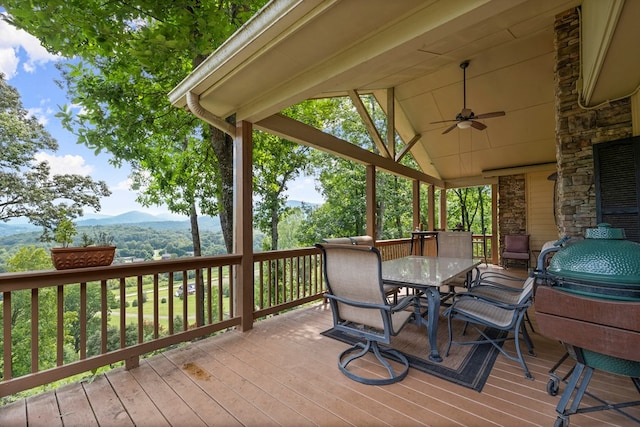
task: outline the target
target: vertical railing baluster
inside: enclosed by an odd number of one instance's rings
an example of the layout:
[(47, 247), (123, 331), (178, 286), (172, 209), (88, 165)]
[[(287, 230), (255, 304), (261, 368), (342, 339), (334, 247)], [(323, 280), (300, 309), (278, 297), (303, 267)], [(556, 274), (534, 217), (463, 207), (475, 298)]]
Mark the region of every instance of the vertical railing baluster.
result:
[(3, 354), (4, 365), (3, 380), (9, 380), (13, 377), (12, 372), (12, 322), (7, 319), (12, 319), (12, 300), (11, 302), (12, 292), (3, 292), (3, 317), (4, 321), (3, 330), (4, 343)]
[(296, 287), (297, 291), (296, 298), (304, 297), (306, 294), (305, 288), (306, 284), (306, 280), (302, 274), (302, 271), (300, 267), (301, 257), (296, 255), (295, 260), (295, 269)]
[(168, 281), (168, 326), (169, 334), (172, 335), (174, 334), (174, 297), (173, 284), (174, 276), (173, 272), (169, 272)]
[(224, 292), (223, 287), (224, 289), (223, 271), (222, 267), (218, 267), (218, 284), (217, 288), (218, 302), (218, 319), (220, 322), (223, 318), (224, 312), (223, 299), (224, 301)]
[(263, 269), (264, 262), (261, 261), (253, 264), (258, 266), (258, 308), (263, 309), (265, 305), (265, 301), (264, 278), (264, 267)]
[(83, 281), (80, 285), (80, 313), (79, 317), (80, 333), (80, 360), (86, 359), (87, 353), (87, 289), (87, 283)]
[(195, 308), (196, 322), (196, 326), (204, 326), (204, 285), (202, 279), (202, 270), (197, 268), (194, 272), (195, 276), (195, 302), (196, 300)]
[(159, 316), (159, 304), (160, 300), (159, 293), (159, 278), (157, 272), (153, 276), (153, 317), (154, 321), (153, 330), (153, 336), (156, 340), (159, 336), (160, 321)]
[(120, 295), (120, 348), (125, 348), (126, 346), (126, 299), (126, 280), (124, 277), (120, 279), (120, 289), (119, 287)]
[(39, 289), (35, 288), (31, 290), (31, 373), (38, 372), (39, 348), (39, 311), (38, 290)]
[(138, 331), (138, 343), (142, 343), (144, 335), (144, 329), (143, 298), (142, 296), (143, 292), (143, 278), (139, 275), (137, 278), (137, 299), (138, 305), (137, 303)]
[(64, 286), (60, 284), (57, 288), (57, 296), (56, 300), (57, 310), (57, 327), (56, 348), (57, 346), (56, 362), (57, 366), (62, 366), (64, 363), (64, 339), (65, 335), (64, 326)]
[(107, 285), (108, 284), (107, 280), (102, 280), (101, 283), (101, 353), (103, 354), (107, 352), (108, 346), (107, 348), (108, 320), (108, 310)]
[(273, 292), (272, 279), (272, 263), (271, 261), (267, 261), (267, 283), (268, 289), (267, 294), (268, 292), (268, 302), (267, 307), (270, 307), (274, 302)]
[(182, 278), (183, 276), (182, 285), (182, 300), (183, 308), (182, 306), (183, 322), (183, 331), (188, 330), (188, 280), (186, 271), (182, 271)]
[(230, 265), (227, 270), (229, 273), (229, 317), (234, 317), (236, 314), (236, 308), (234, 302), (236, 298), (235, 297), (235, 281), (233, 278), (233, 269)]
[(206, 289), (207, 299), (207, 323), (212, 325), (213, 321), (213, 305), (212, 282), (212, 268), (208, 266), (207, 271)]

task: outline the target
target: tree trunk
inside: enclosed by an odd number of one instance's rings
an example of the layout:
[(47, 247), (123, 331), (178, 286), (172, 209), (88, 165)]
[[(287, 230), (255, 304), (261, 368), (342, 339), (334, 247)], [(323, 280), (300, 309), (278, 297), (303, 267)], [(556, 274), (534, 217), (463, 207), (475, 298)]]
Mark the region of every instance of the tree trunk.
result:
[(218, 161), (220, 173), (219, 216), (227, 253), (233, 253), (233, 196), (234, 192), (233, 173), (233, 142), (231, 137), (211, 125), (211, 144)]
[[(202, 270), (197, 270), (196, 283), (198, 299), (196, 306), (196, 322), (197, 326), (204, 326), (204, 312), (205, 314), (204, 305), (205, 301), (204, 292), (204, 279)], [(194, 202), (192, 202), (190, 210), (190, 220), (192, 241), (194, 252), (194, 256), (202, 256), (201, 247), (201, 241), (199, 232), (198, 217), (196, 207)]]
[(279, 237), (278, 228), (279, 220), (277, 208), (271, 210), (271, 237), (272, 241), (271, 248), (273, 250), (278, 250), (278, 243)]

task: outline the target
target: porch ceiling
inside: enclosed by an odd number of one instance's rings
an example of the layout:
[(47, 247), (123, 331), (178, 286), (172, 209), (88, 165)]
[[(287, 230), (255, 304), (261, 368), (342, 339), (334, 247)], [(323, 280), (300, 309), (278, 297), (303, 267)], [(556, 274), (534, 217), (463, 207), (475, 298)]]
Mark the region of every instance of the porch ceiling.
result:
[[(395, 88), (396, 131), (406, 143), (419, 133), (421, 138), (411, 151), (424, 173), (449, 181), (481, 181), (483, 171), (555, 162), (554, 60), (553, 25), (555, 15), (580, 4), (581, 0), (348, 0), (276, 0), (269, 4), (169, 94), (175, 106), (185, 107), (187, 92), (199, 95), (202, 106), (212, 114), (223, 118), (235, 113), (237, 119), (255, 123), (305, 99), (332, 96), (346, 96), (349, 90), (375, 94), (385, 107), (388, 88)], [(456, 129), (442, 136), (447, 124), (430, 124), (435, 121), (453, 119), (463, 106), (462, 71), (458, 65), (464, 60), (470, 60), (467, 76), (467, 107), (479, 114), (500, 110), (507, 116), (483, 120), (487, 130)], [(600, 69), (602, 73), (617, 71), (615, 79), (603, 74), (595, 82), (595, 93), (606, 99), (637, 85), (639, 66), (626, 64), (622, 74), (613, 59)], [(627, 31), (635, 20), (627, 17), (613, 22)]]

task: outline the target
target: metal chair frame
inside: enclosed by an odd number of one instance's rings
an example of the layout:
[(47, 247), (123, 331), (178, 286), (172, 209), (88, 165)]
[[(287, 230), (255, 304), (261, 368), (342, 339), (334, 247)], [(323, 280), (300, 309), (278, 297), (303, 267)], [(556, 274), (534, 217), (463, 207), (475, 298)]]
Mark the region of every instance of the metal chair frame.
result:
[[(531, 276), (525, 283), (524, 287), (520, 290), (519, 297), (516, 303), (505, 303), (470, 293), (461, 293), (452, 304), (444, 313), (448, 320), (448, 346), (444, 355), (448, 355), (452, 344), (467, 345), (490, 343), (508, 359), (519, 362), (523, 369), (526, 378), (534, 380), (524, 360), (520, 346), (520, 335), (522, 334), (530, 355), (535, 355), (531, 341), (522, 324), (527, 309), (531, 306), (533, 290), (535, 279)], [(452, 319), (457, 319), (469, 324), (481, 335), (483, 339), (468, 341), (453, 341)], [(488, 336), (482, 328), (487, 326), (513, 334), (494, 339)], [(516, 356), (509, 354), (500, 344), (511, 339), (515, 340)]]
[[(413, 316), (413, 312), (405, 310), (414, 305), (415, 296), (410, 295), (403, 298), (396, 304), (390, 303), (385, 292), (385, 286), (382, 280), (381, 271), (381, 259), (379, 251), (373, 247), (358, 245), (341, 245), (315, 244), (323, 251), (324, 261), (324, 274), (328, 292), (324, 296), (330, 303), (332, 310), (334, 329), (362, 338), (365, 342), (359, 342), (342, 352), (338, 358), (338, 365), (341, 372), (349, 378), (358, 382), (371, 385), (385, 385), (394, 383), (405, 378), (409, 368), (409, 363), (405, 355), (395, 349), (387, 347), (391, 341), (391, 337), (397, 335)], [(353, 298), (347, 298), (335, 292), (337, 287), (332, 285), (342, 279), (335, 276), (330, 273), (331, 264), (337, 260), (351, 266), (356, 272), (360, 264), (364, 253), (376, 259), (370, 264), (377, 265), (377, 282), (369, 285), (379, 290), (380, 296), (377, 302), (365, 301), (359, 301)], [(364, 356), (371, 352), (389, 374), (385, 377), (379, 378), (366, 377), (353, 373), (348, 367), (350, 363)], [(379, 313), (380, 318), (371, 324), (353, 320), (357, 315), (353, 316), (354, 308)], [(396, 372), (388, 360), (399, 362), (402, 366), (400, 371)], [(350, 255), (360, 254), (357, 262), (350, 262)], [(394, 321), (401, 323), (394, 325)], [(364, 265), (368, 268), (372, 265)]]

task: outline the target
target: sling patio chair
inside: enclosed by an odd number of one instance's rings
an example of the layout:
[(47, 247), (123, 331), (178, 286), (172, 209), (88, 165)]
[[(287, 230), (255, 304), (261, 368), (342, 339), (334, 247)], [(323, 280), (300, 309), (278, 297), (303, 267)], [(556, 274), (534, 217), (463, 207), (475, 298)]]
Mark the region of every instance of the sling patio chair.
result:
[[(349, 378), (364, 384), (377, 385), (386, 385), (402, 380), (408, 373), (409, 363), (404, 354), (390, 347), (391, 337), (398, 334), (413, 315), (414, 296), (403, 297), (397, 304), (391, 304), (385, 294), (381, 271), (381, 258), (378, 250), (371, 246), (315, 244), (323, 252), (325, 280), (328, 292), (324, 295), (329, 301), (332, 309), (334, 329), (364, 339), (340, 354), (338, 360), (339, 369)], [(362, 376), (349, 369), (349, 364), (365, 356), (371, 352), (388, 373), (378, 376)], [(402, 365), (398, 372), (389, 361)]]
[[(322, 242), (326, 244), (333, 244), (356, 245), (367, 246), (374, 247), (374, 240), (371, 236), (365, 235), (360, 236), (346, 237), (327, 238), (323, 238)], [(392, 297), (393, 302), (397, 303), (398, 298), (398, 294), (400, 291), (400, 287), (396, 285), (385, 284), (384, 287), (386, 296)]]
[(504, 248), (501, 256), (503, 267), (507, 268), (508, 261), (524, 261), (525, 265), (525, 268), (528, 268), (530, 258), (529, 235), (506, 235), (504, 241)]
[[(521, 325), (527, 309), (532, 305), (532, 297), (536, 278), (529, 277), (522, 288), (512, 302), (505, 302), (484, 298), (471, 292), (459, 294), (453, 303), (443, 314), (448, 320), (449, 331), (447, 349), (444, 355), (448, 355), (452, 344), (466, 345), (490, 343), (506, 357), (511, 360), (518, 361), (523, 368), (526, 378), (533, 379), (531, 374), (524, 360), (520, 346)], [(452, 319), (458, 319), (473, 327), (483, 337), (478, 340), (453, 341)], [(509, 353), (499, 344), (509, 339), (515, 340), (516, 357)], [(485, 330), (488, 327), (507, 332), (507, 336), (490, 337)], [(531, 342), (525, 330), (523, 335), (530, 354), (535, 355)]]
[[(523, 287), (526, 282), (526, 278), (512, 276), (497, 272), (483, 272), (472, 282), (472, 286), (468, 290), (467, 294), (486, 299), (508, 304), (515, 304), (518, 300)], [(532, 332), (536, 332), (526, 310), (524, 318)], [(527, 334), (526, 328), (523, 327), (522, 333)]]

